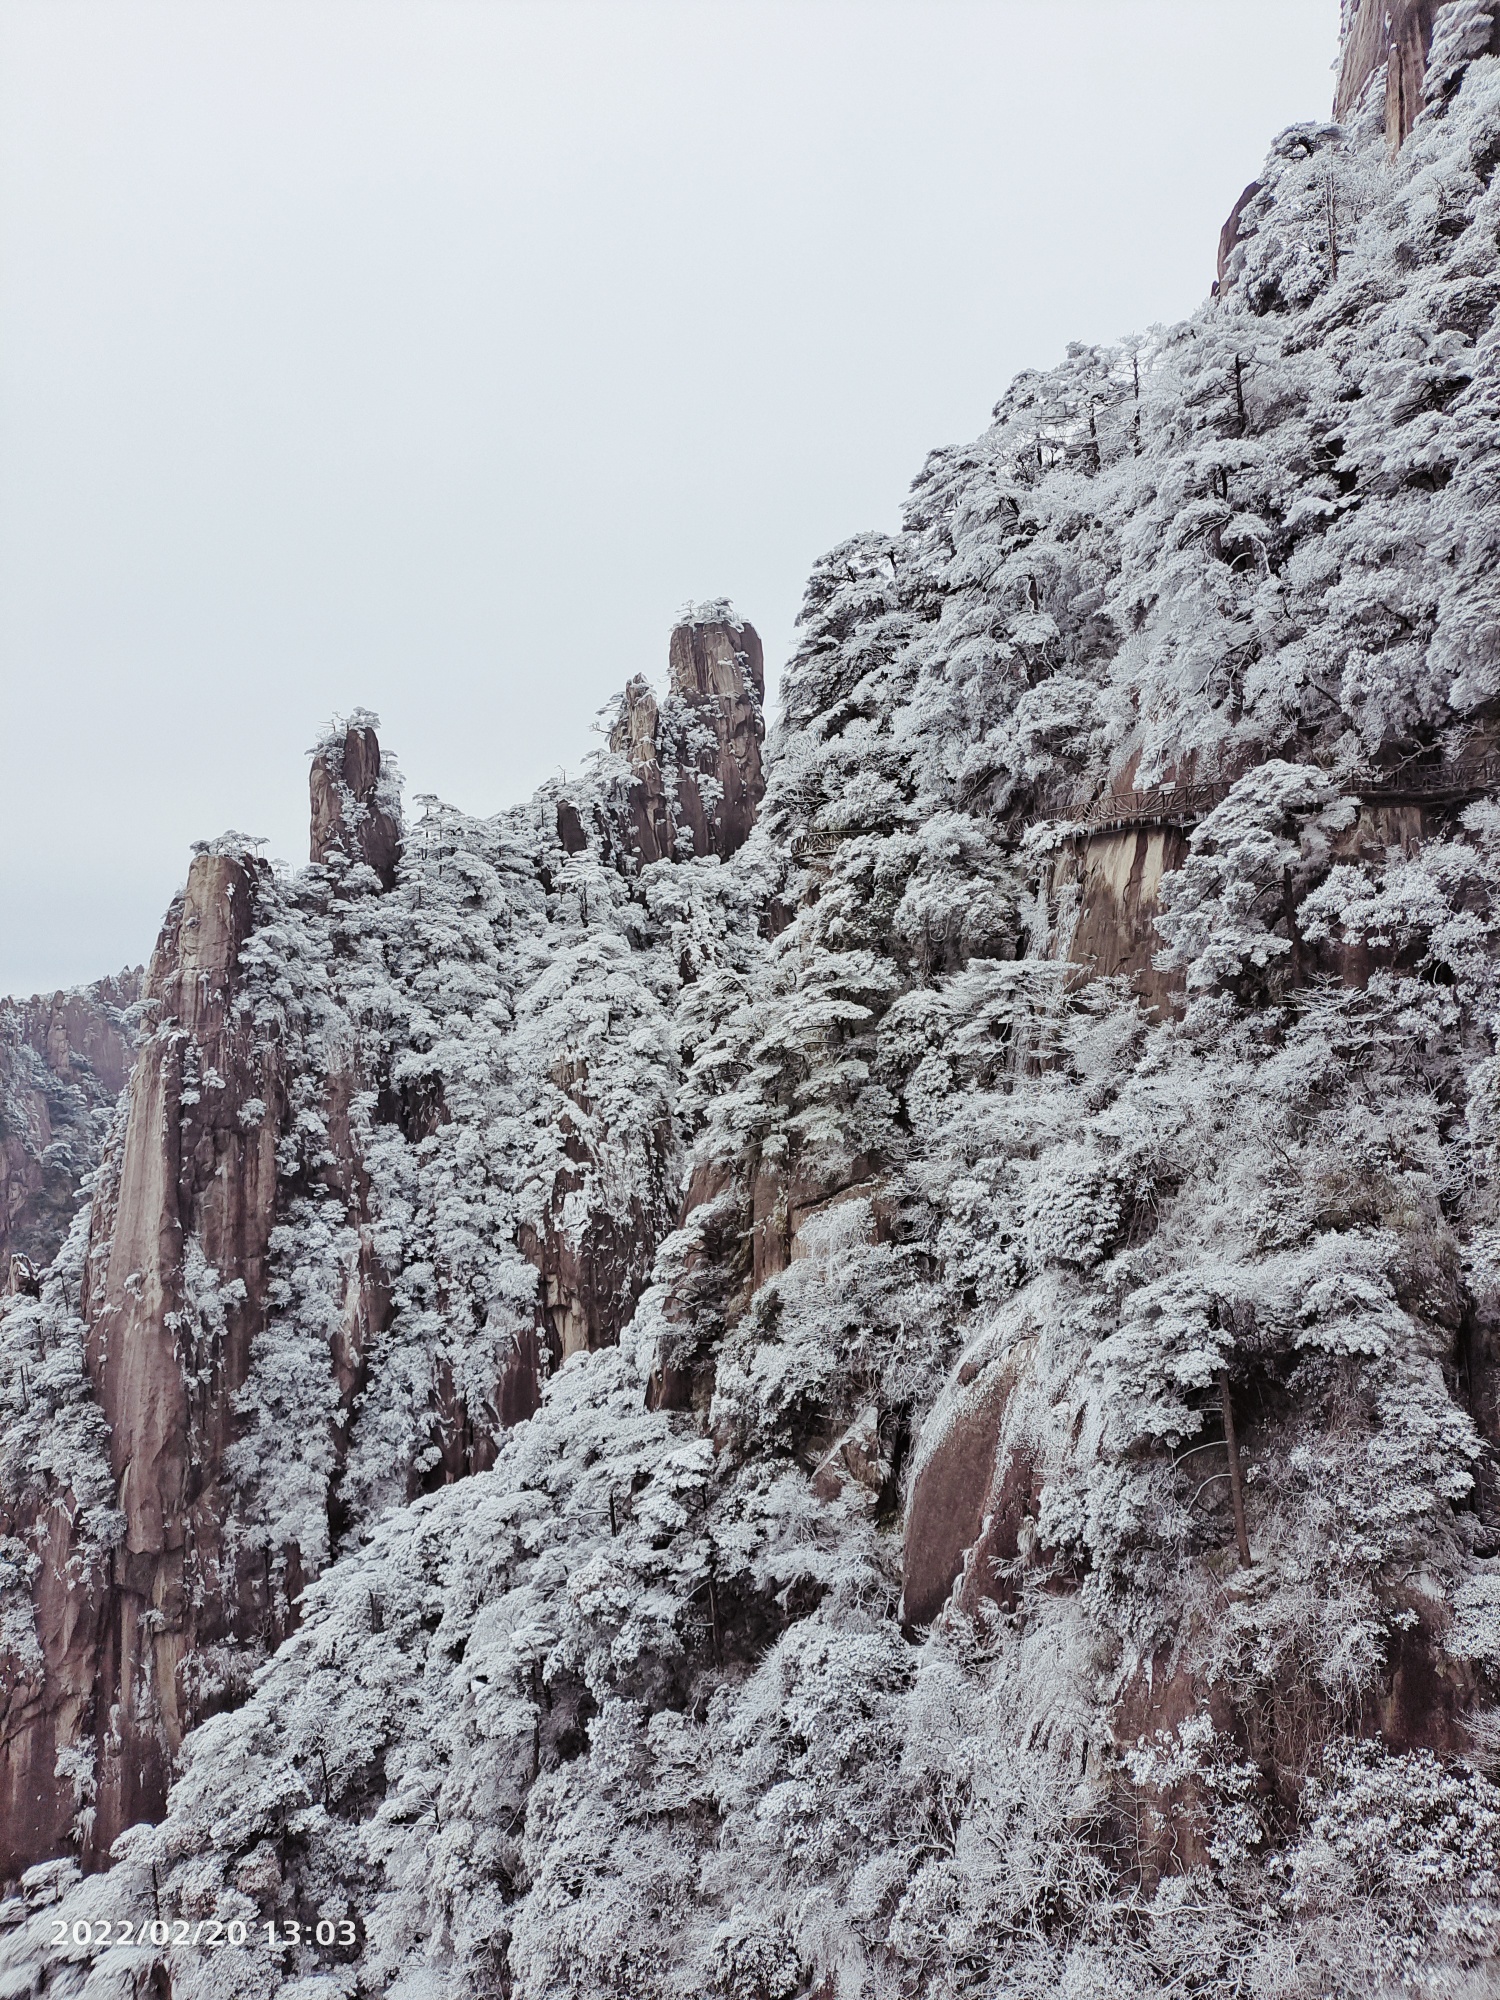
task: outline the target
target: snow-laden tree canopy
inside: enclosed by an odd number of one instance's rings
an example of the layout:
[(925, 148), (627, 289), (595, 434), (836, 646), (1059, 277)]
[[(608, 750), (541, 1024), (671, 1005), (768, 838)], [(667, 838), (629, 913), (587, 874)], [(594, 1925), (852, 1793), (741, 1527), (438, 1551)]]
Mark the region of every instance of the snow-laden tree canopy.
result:
[[(1500, 818), (1486, 774), (1500, 720), (1500, 67), (1464, 4), (1439, 10), (1427, 111), (1394, 161), (1375, 111), (1283, 135), (1243, 216), (1222, 292), (1188, 323), (1015, 382), (981, 439), (928, 459), (899, 533), (855, 538), (811, 577), (757, 832), (733, 859), (626, 866), (597, 839), (559, 852), (556, 797), (483, 824), (434, 805), (410, 836), (394, 891), (344, 894), (325, 870), (271, 885), (245, 956), (258, 1016), (293, 1054), (273, 1314), (257, 1350), (233, 1466), (246, 1542), (302, 1552), (297, 1628), (188, 1739), (164, 1821), (125, 1835), (106, 1874), (38, 1873), (0, 1955), (0, 1992), (124, 1996), (161, 1960), (175, 1996), (310, 2000), (735, 1995), (735, 2000), (1482, 1994), (1500, 1977), (1500, 1483)], [(479, 1409), (536, 1307), (527, 1231), (612, 1244), (622, 1305), (604, 1346), (564, 1341), (535, 1415), (494, 1435), (488, 1467), (439, 1485), (448, 1441), (430, 1430), (435, 1379)], [(5, 1322), (8, 1482), (66, 1478), (109, 1542), (110, 1493), (80, 1377), (76, 1245)], [(1164, 984), (1088, 975), (1088, 817), (1100, 800), (1197, 785), (1132, 968)], [(347, 1416), (329, 1356), (351, 1225), (320, 1177), (328, 1077), (354, 1048), (370, 1087), (349, 1106), (393, 1311)], [(47, 1944), (54, 1929), (156, 1909), (198, 1923), (358, 1920), (352, 1947)], [(582, 828), (623, 778), (607, 756), (569, 805)], [(200, 1314), (233, 1275), (199, 1271)]]

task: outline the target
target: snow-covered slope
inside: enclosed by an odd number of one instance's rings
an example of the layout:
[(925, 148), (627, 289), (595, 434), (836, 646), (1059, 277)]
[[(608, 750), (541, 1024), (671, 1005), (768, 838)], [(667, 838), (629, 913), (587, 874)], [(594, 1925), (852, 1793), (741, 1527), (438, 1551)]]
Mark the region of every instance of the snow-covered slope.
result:
[[(928, 460), (899, 533), (847, 543), (813, 574), (756, 830), (729, 860), (618, 871), (610, 842), (672, 792), (624, 717), (615, 739), (638, 787), (622, 819), (619, 766), (568, 817), (552, 799), (488, 830), (433, 812), (390, 893), (330, 903), (317, 880), (273, 887), (241, 962), (313, 1022), (333, 974), (340, 1022), (377, 1023), (389, 1071), (369, 1106), (367, 1222), (396, 1298), (338, 1474), (341, 1548), (319, 1542), (328, 1434), (268, 1385), (331, 1380), (325, 1274), (351, 1255), (308, 1170), (231, 1476), (249, 1518), (311, 1552), (298, 1623), (227, 1709), (188, 1734), (164, 1817), (123, 1834), (107, 1874), (33, 1873), (0, 1962), (0, 1991), (123, 1995), (166, 1977), (174, 1996), (734, 1996), (746, 2000), (1493, 1992), (1500, 1983), (1500, 1482), (1500, 804), (1499, 70), (1479, 8), (1437, 9), (1427, 109), (1393, 158), (1381, 75), (1339, 125), (1285, 134), (1241, 216), (1220, 295), (1189, 323), (1015, 383), (983, 438)], [(503, 1368), (504, 1301), (536, 1300), (536, 1250), (564, 1157), (582, 1171), (561, 1212), (653, 1247), (600, 1340), (567, 1338), (530, 1419), (504, 1430), (432, 1492), (397, 1491), (441, 1371), (479, 1390)], [(99, 1925), (154, 1914), (189, 1926), (178, 1944), (106, 1943)], [(406, 1107), (375, 1131), (382, 1088)]]
[(141, 972), (137, 967), (86, 987), (23, 1000), (0, 999), (0, 1291), (26, 1289), (57, 1252), (79, 1203), (83, 1184), (97, 1165), (113, 1108), (129, 1069), (134, 1044), (133, 1009), (140, 996)]
[[(532, 1414), (548, 1369), (617, 1338), (678, 1210), (676, 997), (717, 962), (743, 969), (758, 950), (755, 872), (721, 865), (749, 829), (724, 807), (743, 757), (760, 798), (758, 641), (720, 606), (688, 624), (673, 687), (628, 755), (606, 752), (588, 777), (484, 823), (429, 802), (401, 857), (399, 781), (364, 714), (335, 729), (313, 756), (311, 869), (280, 879), (237, 834), (203, 845), (163, 930), (147, 983), (147, 1034), (87, 1209), (45, 1280), (6, 1305), (0, 1367), (8, 1418), (1, 1446), (6, 1727), (0, 1742), (0, 1875), (68, 1848), (96, 1864), (124, 1827), (159, 1814), (183, 1733), (244, 1693), (255, 1667), (294, 1627), (301, 1587), (388, 1509), (488, 1465), (504, 1428)], [(647, 867), (632, 844), (645, 799), (668, 856)]]

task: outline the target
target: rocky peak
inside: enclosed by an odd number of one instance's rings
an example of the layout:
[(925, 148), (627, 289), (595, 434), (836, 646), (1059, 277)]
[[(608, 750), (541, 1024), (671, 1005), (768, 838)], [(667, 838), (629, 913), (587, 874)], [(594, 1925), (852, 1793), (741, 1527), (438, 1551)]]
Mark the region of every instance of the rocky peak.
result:
[[(715, 852), (725, 859), (742, 845), (754, 824), (764, 787), (762, 764), (764, 685), (763, 647), (753, 627), (736, 622), (729, 606), (721, 605), (706, 619), (702, 608), (674, 629), (670, 645), (671, 688), (713, 730), (716, 741), (707, 775), (717, 779), (720, 791), (700, 830), (695, 822), (695, 853)], [(694, 783), (693, 798), (707, 804), (706, 788)], [(684, 794), (683, 805), (691, 818), (690, 802)]]
[[(157, 1019), (132, 1074), (118, 1173), (95, 1200), (84, 1305), (89, 1375), (110, 1431), (109, 1455), (124, 1524), (97, 1646), (94, 1716), (100, 1731), (97, 1821), (102, 1847), (134, 1819), (159, 1809), (171, 1754), (200, 1711), (182, 1676), (183, 1662), (198, 1644), (242, 1641), (267, 1623), (262, 1578), (236, 1578), (221, 1540), (227, 1505), (222, 1486), (223, 1455), (233, 1433), (233, 1399), (247, 1377), (250, 1340), (259, 1322), (276, 1188), (275, 1150), (282, 1094), (279, 1062), (238, 1007), (241, 950), (256, 924), (271, 872), (247, 845), (231, 836), (195, 853), (184, 892), (167, 917), (146, 985)], [(193, 1269), (200, 1252), (205, 1268), (237, 1279), (207, 1328), (192, 1305)]]
[(657, 763), (660, 710), (656, 696), (646, 675), (636, 675), (631, 678), (623, 691), (621, 712), (610, 737), (610, 749), (626, 756), (634, 768)]
[(310, 775), (310, 858), (316, 865), (363, 864), (369, 867), (387, 890), (394, 883), (401, 842), (399, 790), (392, 765), (384, 765), (376, 731), (379, 718), (361, 709), (344, 725), (336, 723), (314, 752)]
[[(34, 1586), (40, 1670), (21, 1684), (0, 1759), (0, 1873), (57, 1848), (78, 1809), (75, 1788), (59, 1775), (63, 1751), (90, 1759), (90, 1829), (80, 1848), (86, 1860), (104, 1854), (122, 1827), (161, 1811), (171, 1759), (184, 1733), (217, 1700), (183, 1666), (195, 1648), (279, 1636), (265, 1573), (240, 1569), (223, 1533), (229, 1511), (222, 1471), (264, 1297), (266, 1253), (275, 1206), (277, 1141), (284, 1104), (280, 1058), (239, 1005), (242, 948), (254, 929), (273, 877), (250, 843), (232, 834), (196, 850), (185, 888), (170, 908), (145, 982), (146, 1026), (94, 1200), (74, 1280), (89, 1398), (101, 1419), (96, 1438), (117, 1508), (118, 1538), (91, 1544), (79, 1486), (89, 1483), (89, 1453), (73, 1458), (63, 1479), (10, 1516), (43, 1555)], [(222, 1295), (208, 1273), (233, 1274)], [(49, 1279), (25, 1289), (45, 1301)]]
[(673, 630), (669, 648), (669, 693), (661, 704), (642, 675), (627, 683), (609, 747), (629, 760), (626, 844), (642, 862), (714, 854), (726, 860), (741, 847), (753, 828), (763, 793), (764, 674), (762, 645), (753, 627), (738, 620), (727, 603), (717, 602), (691, 608)]

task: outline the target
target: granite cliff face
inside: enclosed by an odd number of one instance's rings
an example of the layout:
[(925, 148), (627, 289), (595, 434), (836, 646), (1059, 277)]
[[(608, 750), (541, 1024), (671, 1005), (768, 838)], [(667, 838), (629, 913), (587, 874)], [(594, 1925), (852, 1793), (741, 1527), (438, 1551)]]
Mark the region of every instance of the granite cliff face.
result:
[(688, 855), (729, 859), (748, 839), (764, 787), (761, 758), (765, 685), (762, 647), (753, 627), (736, 623), (726, 606), (707, 605), (675, 629), (671, 642), (669, 693), (660, 705), (645, 678), (637, 677), (628, 684), (609, 748), (629, 763), (623, 847), (642, 865)]
[[(1492, 12), (1483, 0), (1462, 0), (1444, 7), (1441, 0), (1343, 0), (1341, 56), (1334, 117), (1346, 121), (1372, 92), (1383, 115), (1388, 144), (1394, 152), (1404, 143), (1429, 100), (1439, 101), (1454, 80), (1453, 66), (1500, 48)], [(1435, 27), (1442, 14), (1443, 42), (1430, 72)]]
[[(172, 1751), (199, 1712), (182, 1671), (192, 1646), (232, 1638), (247, 1613), (244, 1587), (223, 1544), (222, 1462), (235, 1392), (244, 1380), (250, 1332), (264, 1299), (266, 1248), (274, 1205), (276, 1112), (282, 1097), (275, 1059), (235, 1016), (237, 962), (269, 871), (248, 856), (203, 852), (194, 859), (185, 891), (170, 913), (145, 983), (147, 1030), (92, 1209), (72, 1297), (92, 1396), (105, 1429), (118, 1518), (108, 1553), (80, 1548), (67, 1531), (79, 1496), (64, 1489), (48, 1495), (46, 1552), (37, 1566), (39, 1663), (10, 1693), (4, 1740), (6, 1852), (12, 1866), (67, 1839), (79, 1801), (55, 1768), (86, 1749), (97, 1760), (88, 1785), (90, 1858), (127, 1825), (161, 1810)], [(195, 1269), (234, 1271), (219, 1323), (206, 1333), (186, 1308)], [(251, 1102), (265, 1106), (267, 1118), (240, 1118)]]
[[(232, 840), (202, 854), (150, 975), (156, 1015), (92, 1209), (0, 1337), (0, 1459), (14, 1858), (53, 1854), (0, 1916), (0, 1980), (73, 2000), (111, 1990), (503, 2000), (1214, 1996), (1292, 2000), (1489, 1992), (1500, 1957), (1500, 599), (1500, 65), (1489, 6), (1346, 11), (1345, 119), (1283, 133), (1223, 243), (1220, 291), (1185, 325), (1019, 378), (979, 439), (928, 458), (896, 532), (855, 536), (815, 566), (762, 772), (760, 648), (725, 606), (700, 607), (674, 636), (665, 695), (632, 681), (594, 767), (488, 823), (437, 806), (402, 834), (370, 718), (333, 731), (314, 761), (315, 866), (279, 880)], [(47, 1939), (62, 1924), (153, 1902), (190, 1923), (275, 1927), (265, 1954)], [(355, 1914), (355, 1938), (330, 1953), (304, 1927)]]
[[(335, 958), (366, 928), (381, 932), (392, 980), (410, 979), (424, 951), (424, 874), (446, 874), (452, 825), (418, 835), (404, 911), (372, 902), (395, 891), (402, 849), (399, 784), (364, 713), (317, 747), (310, 772), (311, 862), (303, 902), (318, 934), (298, 943), (331, 953), (315, 1008), (287, 1006), (280, 943), (293, 912), (266, 864), (233, 835), (198, 852), (162, 932), (144, 988), (145, 1030), (77, 1263), (48, 1299), (29, 1277), (37, 1345), (44, 1351), (62, 1316), (77, 1337), (108, 1463), (91, 1471), (115, 1496), (109, 1524), (79, 1522), (78, 1496), (51, 1482), (40, 1512), (8, 1508), (8, 1531), (32, 1550), (35, 1651), (14, 1659), (0, 1748), (0, 1875), (72, 1847), (96, 1866), (125, 1827), (160, 1816), (183, 1735), (246, 1688), (249, 1670), (294, 1628), (300, 1591), (356, 1512), (343, 1488), (350, 1436), (393, 1316), (392, 1284), (417, 1250), (383, 1251), (369, 1155), (398, 1152), (405, 1165), (469, 1118), (430, 1050), (431, 1026), (387, 1036), (382, 1017), (348, 1013)], [(671, 1219), (674, 1130), (665, 1109), (648, 1118), (623, 1206), (598, 1199), (608, 1147), (589, 1054), (573, 1045), (546, 1063), (542, 1187), (511, 1231), (534, 1297), (492, 1301), (511, 1317), (488, 1373), (474, 1380), (437, 1355), (409, 1413), (406, 1445), (382, 1471), (402, 1497), (486, 1467), (502, 1429), (534, 1412), (547, 1371), (617, 1338)], [(727, 859), (750, 833), (761, 790), (760, 647), (751, 628), (717, 622), (674, 632), (668, 738), (639, 738), (657, 781), (665, 759), (674, 787), (660, 824), (690, 829), (698, 852)], [(306, 1498), (323, 1517), (315, 1549), (254, 1519), (259, 1466), (245, 1407), (257, 1392), (257, 1348), (300, 1278), (298, 1256), (323, 1258), (318, 1397), (329, 1434)], [(604, 772), (587, 812), (607, 833), (571, 856), (530, 845), (506, 858), (527, 873), (531, 918), (545, 980), (558, 877), (578, 882), (585, 925), (591, 873), (636, 869), (657, 855), (634, 851), (640, 760)], [(95, 997), (59, 997), (44, 1021), (35, 1007), (19, 1017), (57, 1063), (69, 1059), (68, 1028), (84, 1029), (101, 1065), (123, 1046)], [(309, 1208), (337, 1223), (335, 1243), (306, 1241)], [(477, 1058), (509, 1067), (503, 1041)], [(635, 980), (624, 963), (605, 976)]]
[(1402, 145), (1424, 105), (1425, 74), (1438, 0), (1345, 0), (1343, 46), (1334, 116), (1347, 118), (1378, 75), (1381, 79), (1387, 135), (1392, 148)]

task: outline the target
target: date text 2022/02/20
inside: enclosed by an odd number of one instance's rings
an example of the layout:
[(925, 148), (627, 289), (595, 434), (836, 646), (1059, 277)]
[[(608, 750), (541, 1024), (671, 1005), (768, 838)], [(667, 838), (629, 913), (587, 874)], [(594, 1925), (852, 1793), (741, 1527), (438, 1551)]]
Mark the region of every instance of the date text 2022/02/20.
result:
[(257, 1922), (152, 1918), (140, 1920), (79, 1920), (70, 1924), (61, 1919), (53, 1919), (56, 1934), (51, 1941), (53, 1947), (98, 1948), (113, 1945), (183, 1946), (208, 1950), (219, 1948), (259, 1948), (273, 1950), (302, 1947), (348, 1950), (361, 1944), (363, 1927), (357, 1918), (347, 1916), (306, 1921), (286, 1920)]

